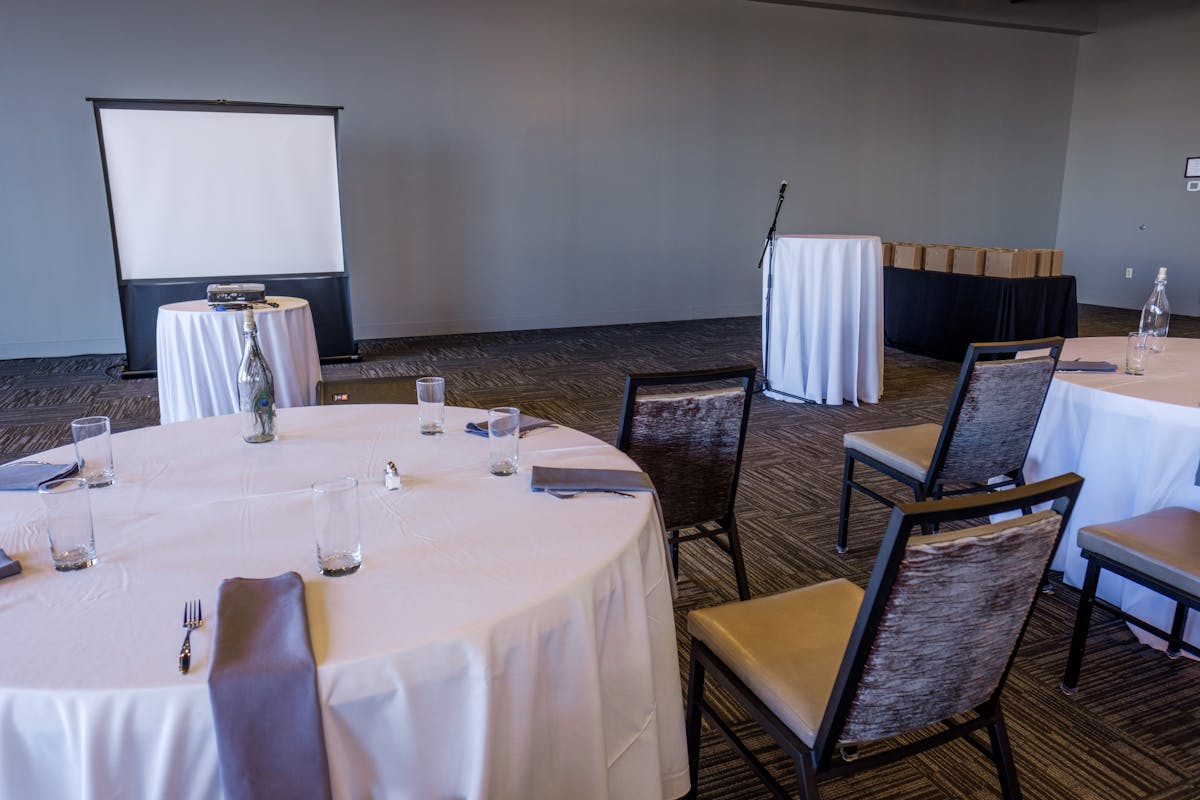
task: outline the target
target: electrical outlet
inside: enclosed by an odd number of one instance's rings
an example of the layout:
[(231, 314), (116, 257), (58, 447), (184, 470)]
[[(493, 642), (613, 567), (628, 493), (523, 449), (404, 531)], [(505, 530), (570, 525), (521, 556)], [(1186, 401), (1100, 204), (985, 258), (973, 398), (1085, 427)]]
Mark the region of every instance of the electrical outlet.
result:
[(1128, 279), (1132, 278), (1133, 274), (1133, 268), (1129, 267), (1125, 268), (1124, 277)]

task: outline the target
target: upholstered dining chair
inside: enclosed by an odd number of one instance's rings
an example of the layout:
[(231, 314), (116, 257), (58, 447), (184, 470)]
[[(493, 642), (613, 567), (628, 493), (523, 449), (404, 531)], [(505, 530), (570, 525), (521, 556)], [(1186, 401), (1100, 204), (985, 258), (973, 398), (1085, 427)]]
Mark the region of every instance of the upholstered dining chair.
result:
[[(818, 800), (818, 781), (887, 764), (961, 737), (992, 759), (1006, 800), (1021, 797), (1001, 705), (1002, 691), (1034, 604), (1040, 579), (1056, 548), (1083, 481), (1069, 474), (1005, 492), (925, 501), (895, 506), (867, 590), (841, 578), (775, 595), (693, 611), (687, 616), (691, 647), (686, 726), (693, 797), (697, 787), (702, 717), (706, 717), (726, 736), (776, 798), (789, 795), (737, 735), (730, 724), (706, 696), (705, 681), (711, 676), (793, 760), (802, 799)], [(915, 527), (978, 518), (1044, 502), (1053, 503), (1050, 509), (1000, 522), (924, 536), (912, 536)], [(976, 739), (979, 729), (986, 729), (990, 747)]]
[[(1060, 687), (1065, 694), (1073, 696), (1077, 691), (1088, 631), (1094, 606), (1099, 605), (1129, 623), (1165, 640), (1167, 657), (1177, 658), (1182, 650), (1200, 659), (1200, 649), (1183, 639), (1189, 610), (1200, 614), (1200, 511), (1181, 507), (1165, 507), (1121, 521), (1080, 527), (1076, 541), (1088, 564), (1081, 590), (1075, 625), (1064, 677)], [(1176, 602), (1171, 629), (1166, 631), (1096, 597), (1101, 570), (1106, 570), (1151, 589)]]
[[(854, 479), (855, 465), (860, 462), (910, 487), (916, 500), (1023, 485), (1023, 465), (1065, 340), (1057, 337), (1016, 342), (970, 344), (942, 425), (931, 423), (844, 434), (844, 468), (836, 551), (846, 553), (852, 490), (856, 490), (891, 508), (894, 502)], [(1015, 357), (1022, 352), (1047, 349), (1047, 355), (1024, 358)]]
[(361, 377), (319, 381), (317, 385), (318, 405), (324, 405), (396, 403), (415, 402), (415, 378), (404, 376), (386, 376), (382, 377)]
[(673, 567), (678, 575), (679, 543), (697, 539), (710, 539), (731, 557), (739, 598), (745, 600), (750, 596), (734, 508), (756, 367), (748, 364), (723, 369), (633, 374), (627, 376), (617, 447), (628, 454), (652, 480), (660, 498)]

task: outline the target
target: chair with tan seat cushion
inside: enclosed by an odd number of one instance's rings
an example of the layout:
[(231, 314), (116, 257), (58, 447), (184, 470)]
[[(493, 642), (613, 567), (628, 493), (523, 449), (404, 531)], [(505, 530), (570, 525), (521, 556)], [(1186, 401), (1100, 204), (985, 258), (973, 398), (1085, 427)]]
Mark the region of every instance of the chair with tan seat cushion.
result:
[[(845, 459), (837, 544), (838, 553), (848, 548), (848, 531), (852, 490), (857, 490), (890, 508), (895, 502), (854, 479), (855, 464), (863, 463), (910, 487), (917, 501), (930, 497), (992, 490), (1024, 483), (1023, 466), (1064, 342), (1061, 337), (1017, 342), (970, 344), (942, 425), (929, 423), (888, 429), (845, 433), (844, 442)], [(1048, 355), (1015, 359), (1019, 353), (1047, 349)]]
[[(1098, 604), (1130, 623), (1166, 640), (1168, 656), (1177, 657), (1182, 650), (1200, 658), (1200, 649), (1184, 641), (1183, 634), (1189, 609), (1200, 613), (1200, 511), (1176, 507), (1168, 507), (1118, 522), (1083, 527), (1078, 532), (1077, 542), (1088, 564), (1081, 593), (1074, 632), (1065, 673), (1061, 688), (1067, 695), (1076, 693), (1093, 607)], [(1171, 630), (1166, 632), (1095, 597), (1101, 569), (1107, 570), (1158, 592), (1175, 601), (1176, 609)]]
[[(895, 507), (866, 592), (846, 580), (834, 580), (772, 596), (694, 611), (688, 615), (691, 655), (686, 722), (693, 795), (696, 789), (702, 716), (722, 731), (776, 797), (788, 794), (743, 743), (705, 693), (706, 678), (712, 676), (793, 759), (803, 799), (818, 799), (818, 779), (875, 767), (964, 736), (993, 760), (1006, 798), (1020, 797), (1000, 704), (1002, 690), (1032, 609), (1038, 587), (1072, 509), (1083, 479), (1071, 474), (1001, 493), (926, 501)], [(1052, 508), (1001, 522), (925, 536), (911, 536), (915, 528), (987, 517), (1040, 503), (1052, 503)], [(972, 734), (987, 729), (990, 748), (978, 743)], [(858, 758), (856, 747), (872, 743), (872, 755)]]
[(317, 385), (318, 405), (402, 403), (415, 403), (415, 378), (404, 376), (384, 376), (382, 377), (363, 377), (323, 380), (319, 381)]
[(708, 370), (634, 374), (627, 377), (617, 448), (627, 453), (651, 479), (660, 499), (672, 563), (677, 574), (680, 542), (707, 538), (726, 552), (732, 561), (739, 599), (750, 598), (734, 507), (756, 370), (752, 364), (733, 367)]

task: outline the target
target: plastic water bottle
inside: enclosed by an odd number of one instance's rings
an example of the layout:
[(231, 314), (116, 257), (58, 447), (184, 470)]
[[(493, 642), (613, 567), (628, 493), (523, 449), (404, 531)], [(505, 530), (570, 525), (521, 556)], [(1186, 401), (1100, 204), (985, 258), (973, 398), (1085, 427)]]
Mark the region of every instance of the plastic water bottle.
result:
[(237, 376), (238, 399), (242, 422), (241, 427), (243, 439), (250, 444), (276, 440), (275, 423), (275, 397), (272, 373), (260, 349), (257, 336), (257, 328), (252, 309), (245, 309), (243, 329), (243, 352)]
[(1153, 291), (1143, 308), (1138, 333), (1149, 334), (1149, 344), (1152, 352), (1164, 352), (1166, 345), (1166, 338), (1168, 334), (1170, 315), (1170, 309), (1166, 294), (1167, 268), (1161, 267), (1158, 271)]

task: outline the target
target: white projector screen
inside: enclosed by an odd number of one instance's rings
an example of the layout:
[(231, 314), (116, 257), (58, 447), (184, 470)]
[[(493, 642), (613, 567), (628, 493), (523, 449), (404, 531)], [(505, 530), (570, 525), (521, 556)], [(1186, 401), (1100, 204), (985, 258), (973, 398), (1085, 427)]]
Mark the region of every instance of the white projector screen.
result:
[(334, 114), (242, 112), (230, 109), (214, 110), (135, 109), (102, 107), (98, 109), (121, 280), (130, 280), (343, 273), (344, 269)]

